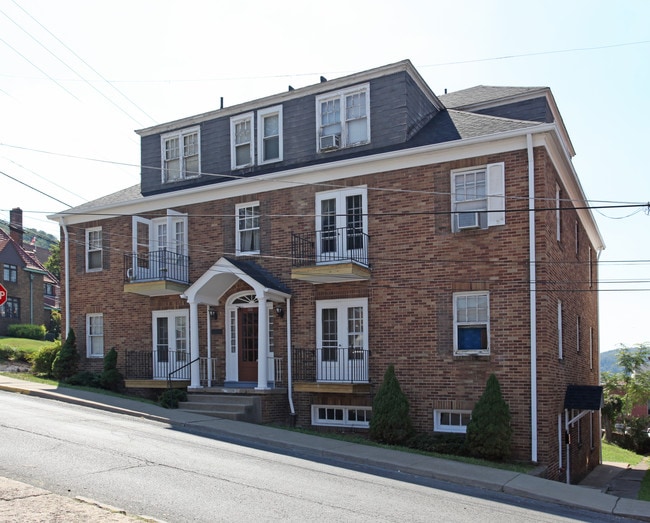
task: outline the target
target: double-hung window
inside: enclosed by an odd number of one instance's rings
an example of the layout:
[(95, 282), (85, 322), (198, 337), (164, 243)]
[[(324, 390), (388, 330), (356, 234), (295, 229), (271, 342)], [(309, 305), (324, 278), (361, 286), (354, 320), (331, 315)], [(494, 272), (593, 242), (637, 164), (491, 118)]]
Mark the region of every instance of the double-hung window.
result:
[(246, 167), (252, 165), (255, 157), (253, 113), (249, 113), (231, 118), (231, 165), (232, 169), (236, 169)]
[(5, 302), (0, 308), (0, 317), (7, 318), (20, 319), (20, 299), (15, 297), (8, 297)]
[(317, 129), (318, 144), (316, 149), (320, 152), (370, 143), (370, 109), (369, 84), (364, 84), (344, 90), (325, 94), (316, 98)]
[(93, 228), (86, 229), (86, 238), (85, 242), (86, 254), (86, 271), (89, 272), (98, 271), (102, 270), (103, 264), (102, 230), (101, 226)]
[(236, 249), (238, 255), (245, 254), (259, 254), (260, 250), (260, 211), (259, 202), (252, 202), (243, 204), (236, 205), (236, 220), (237, 224), (236, 239), (237, 244)]
[(177, 181), (198, 176), (200, 175), (200, 135), (198, 127), (166, 134), (161, 137), (162, 143), (162, 162), (163, 166), (162, 173), (162, 182), (164, 183)]
[(463, 292), (454, 294), (453, 298), (454, 306), (454, 355), (479, 354), (489, 354), (490, 349), (489, 334), (489, 292)]
[(258, 164), (262, 164), (280, 161), (283, 159), (282, 112), (282, 106), (277, 106), (258, 111), (257, 115), (258, 137)]
[(493, 226), (505, 224), (505, 198), (504, 163), (494, 163), (478, 169), (452, 171), (451, 181), (452, 195), (452, 230), (457, 231), (480, 228), (484, 229)]
[(367, 190), (365, 186), (342, 190), (328, 191), (316, 194), (316, 246), (317, 262), (322, 263), (354, 261), (364, 265), (368, 264), (367, 237)]
[(104, 338), (103, 313), (95, 313), (86, 315), (86, 327), (87, 339), (86, 343), (87, 351), (87, 357), (92, 358), (100, 358), (104, 356)]
[(17, 266), (13, 264), (4, 264), (3, 277), (4, 281), (13, 283), (17, 282)]

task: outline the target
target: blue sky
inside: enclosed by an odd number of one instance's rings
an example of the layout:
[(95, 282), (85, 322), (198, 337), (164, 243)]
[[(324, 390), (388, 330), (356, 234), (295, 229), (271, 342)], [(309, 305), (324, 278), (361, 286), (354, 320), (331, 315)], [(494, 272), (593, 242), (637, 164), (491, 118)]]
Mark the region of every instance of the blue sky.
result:
[[(597, 206), (649, 202), (650, 184), (644, 152), (648, 149), (650, 112), (650, 2), (584, 0), (529, 2), (499, 0), (440, 2), (406, 0), (401, 2), (331, 0), (317, 9), (313, 2), (124, 0), (95, 2), (76, 0), (0, 0), (0, 158), (1, 216), (7, 220), (9, 208), (19, 206), (25, 211), (25, 224), (57, 235), (58, 227), (44, 216), (138, 183), (139, 144), (134, 129), (216, 109), (222, 96), (227, 106), (319, 82), (320, 75), (332, 78), (409, 58), (436, 94), (480, 85), (550, 86), (576, 151), (574, 163), (587, 197)], [(641, 208), (594, 209), (594, 215), (607, 246), (600, 259), (600, 347), (603, 352), (624, 344), (650, 341), (650, 216)], [(15, 181), (6, 174), (44, 192), (45, 196)]]

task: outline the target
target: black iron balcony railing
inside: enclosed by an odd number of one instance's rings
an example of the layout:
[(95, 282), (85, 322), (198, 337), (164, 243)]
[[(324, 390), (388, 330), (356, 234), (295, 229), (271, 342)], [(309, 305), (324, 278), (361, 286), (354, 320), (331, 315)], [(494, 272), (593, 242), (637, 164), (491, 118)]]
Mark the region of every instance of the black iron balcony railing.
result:
[(164, 249), (155, 251), (136, 253), (128, 253), (124, 255), (124, 278), (126, 282), (169, 281), (187, 284), (189, 281), (189, 257)]
[(369, 267), (368, 250), (369, 236), (362, 229), (343, 227), (317, 231), (305, 234), (298, 234), (292, 233), (292, 258), (294, 267), (298, 267), (330, 263), (353, 262)]
[(292, 348), (292, 373), (294, 381), (311, 382), (367, 383), (369, 383), (369, 350), (357, 347), (326, 347), (324, 348), (308, 349)]
[[(191, 366), (186, 365), (191, 362), (189, 351), (178, 351), (166, 349), (159, 350), (137, 351), (126, 351), (126, 365), (124, 373), (126, 379), (133, 380), (168, 380), (170, 376), (174, 380), (191, 380)], [(207, 357), (199, 357), (201, 384), (207, 384), (208, 375), (210, 375), (210, 384), (217, 383), (217, 358), (211, 358), (209, 362)]]

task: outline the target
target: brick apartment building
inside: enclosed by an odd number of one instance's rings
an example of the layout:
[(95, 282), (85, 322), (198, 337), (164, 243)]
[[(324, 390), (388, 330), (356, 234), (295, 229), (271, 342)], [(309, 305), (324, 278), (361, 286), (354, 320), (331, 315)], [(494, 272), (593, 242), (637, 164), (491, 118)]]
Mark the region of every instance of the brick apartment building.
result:
[(37, 254), (35, 246), (25, 245), (23, 241), (23, 231), (22, 211), (19, 207), (10, 210), (9, 235), (0, 229), (0, 265), (2, 269), (1, 281), (7, 292), (7, 300), (0, 308), (0, 335), (7, 335), (9, 325), (26, 323), (49, 326), (50, 322), (51, 310), (59, 310), (59, 283), (56, 277), (46, 270)]
[(390, 363), (410, 401), (412, 419), (418, 431), (462, 432), (491, 372), (497, 375), (513, 416), (514, 457), (546, 465), (548, 478), (576, 481), (600, 462), (597, 258), (604, 246), (571, 160), (574, 150), (550, 89), (480, 86), (436, 97), (408, 60), (241, 104), (140, 130), (142, 162), (141, 184), (51, 217), (62, 225), (68, 293), (65, 297), (65, 328), (74, 328), (86, 368), (100, 370), (105, 351), (115, 347), (127, 388), (154, 389), (171, 380), (195, 393), (249, 399), (253, 421), (361, 430), (368, 426), (373, 398)]

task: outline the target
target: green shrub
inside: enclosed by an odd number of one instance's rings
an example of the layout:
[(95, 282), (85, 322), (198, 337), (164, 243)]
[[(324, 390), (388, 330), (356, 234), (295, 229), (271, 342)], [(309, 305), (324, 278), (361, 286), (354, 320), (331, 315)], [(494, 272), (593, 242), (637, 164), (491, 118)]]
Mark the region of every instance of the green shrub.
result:
[(83, 371), (77, 373), (66, 379), (66, 383), (72, 385), (83, 386), (87, 387), (100, 388), (100, 377), (98, 374), (88, 371)]
[(60, 311), (52, 310), (50, 315), (50, 319), (47, 331), (47, 335), (49, 335), (53, 341), (54, 340), (60, 337), (61, 333), (61, 315)]
[(407, 442), (407, 447), (428, 452), (434, 452), (443, 454), (460, 455), (458, 456), (466, 455), (465, 434), (448, 434), (418, 433), (410, 438)]
[(32, 371), (34, 374), (48, 377), (52, 377), (52, 366), (61, 349), (61, 344), (59, 340), (52, 346), (45, 346), (37, 350), (31, 357), (32, 363)]
[(489, 378), (484, 392), (472, 411), (472, 416), (467, 428), (467, 447), (471, 456), (497, 461), (506, 459), (510, 455), (512, 439), (511, 416), (508, 405), (502, 397), (499, 381), (492, 373)]
[(46, 329), (44, 325), (24, 324), (14, 324), (8, 326), (8, 337), (23, 338), (38, 340), (45, 340)]
[(180, 389), (167, 389), (158, 397), (158, 402), (162, 407), (171, 409), (178, 408), (179, 401), (187, 401), (187, 391)]
[(123, 378), (121, 374), (117, 369), (117, 351), (113, 348), (106, 353), (104, 357), (104, 370), (100, 376), (100, 384), (102, 388), (109, 390), (116, 391), (120, 389)]
[(413, 433), (412, 423), (409, 413), (409, 401), (402, 391), (395, 373), (394, 366), (390, 365), (386, 371), (381, 385), (373, 402), (372, 417), (370, 423), (369, 437), (373, 440), (384, 443), (393, 444), (404, 444)]
[(68, 331), (68, 335), (52, 365), (52, 375), (55, 379), (64, 380), (76, 374), (78, 365), (79, 356), (76, 347), (76, 337), (72, 328)]
[(0, 347), (0, 361), (7, 361), (12, 359), (14, 354), (14, 349), (10, 347), (5, 346), (1, 346), (3, 347)]

